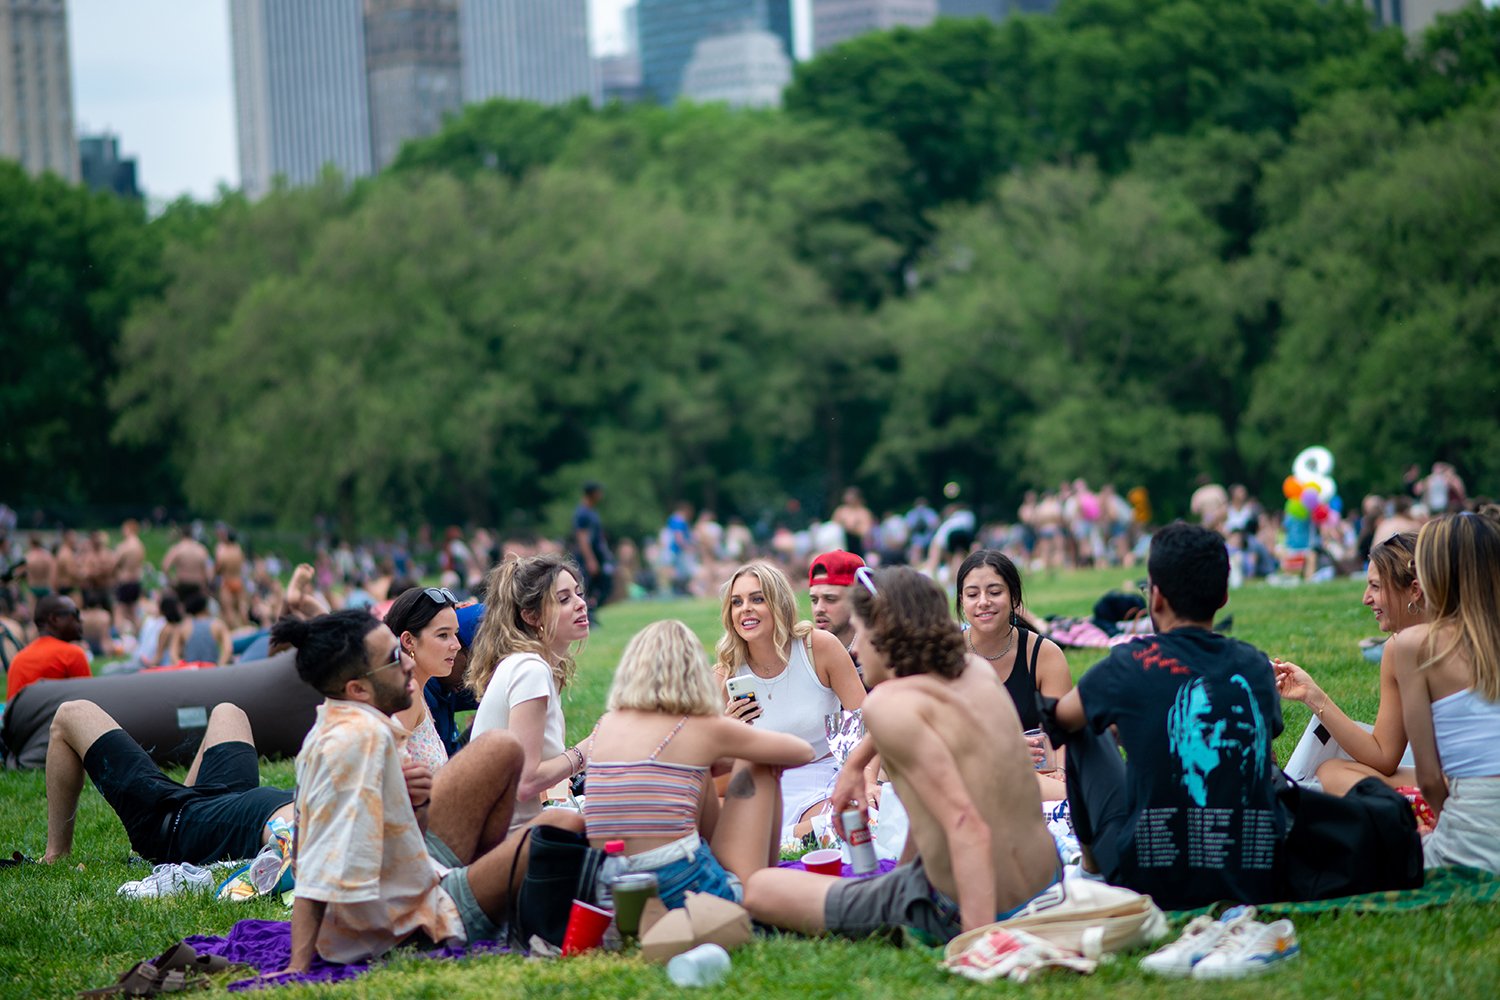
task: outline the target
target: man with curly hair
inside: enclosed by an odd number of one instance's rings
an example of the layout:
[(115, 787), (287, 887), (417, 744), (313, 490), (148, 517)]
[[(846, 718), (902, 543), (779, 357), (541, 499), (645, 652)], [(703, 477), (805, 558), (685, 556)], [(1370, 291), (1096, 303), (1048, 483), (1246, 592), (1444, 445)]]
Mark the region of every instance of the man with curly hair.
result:
[(892, 568), (873, 573), (861, 568), (851, 591), (856, 649), (873, 690), (863, 705), (868, 737), (848, 758), (830, 797), (840, 811), (866, 809), (863, 767), (879, 752), (910, 818), (910, 833), (897, 868), (878, 877), (856, 880), (774, 868), (756, 872), (747, 883), (745, 904), (758, 921), (811, 934), (830, 933), (856, 938), (902, 930), (929, 944), (943, 943), (962, 933), (1061, 897), (1062, 865), (1044, 822), (1030, 754), (1013, 704), (985, 660), (966, 652), (959, 628), (947, 612), (945, 595), (935, 583), (910, 568)]

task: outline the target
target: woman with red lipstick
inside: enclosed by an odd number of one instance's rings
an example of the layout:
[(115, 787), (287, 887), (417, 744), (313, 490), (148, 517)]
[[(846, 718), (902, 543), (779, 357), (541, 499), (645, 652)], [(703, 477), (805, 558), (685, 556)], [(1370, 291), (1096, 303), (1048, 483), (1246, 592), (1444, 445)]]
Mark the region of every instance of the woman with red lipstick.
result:
[[(575, 673), (574, 646), (589, 636), (589, 619), (581, 572), (568, 556), (548, 554), (504, 561), (490, 572), (486, 585), (485, 613), (474, 639), (464, 680), (480, 700), (472, 731), (475, 737), (491, 729), (506, 729), (518, 738), (525, 756), (511, 830), (535, 821), (541, 814), (541, 794), (584, 769), (584, 748), (566, 745), (561, 693)], [(547, 819), (555, 825), (582, 825), (574, 813)], [(573, 816), (574, 824), (561, 823), (562, 816)]]
[(811, 820), (822, 811), (839, 766), (829, 749), (824, 717), (841, 711), (861, 708), (866, 693), (848, 652), (833, 634), (815, 629), (810, 621), (797, 621), (795, 595), (784, 573), (768, 563), (756, 562), (740, 567), (722, 590), (721, 617), (725, 635), (717, 643), (715, 669), (722, 684), (734, 677), (749, 678), (755, 693), (754, 699), (731, 699), (726, 688), (726, 715), (768, 730), (798, 736), (814, 747), (813, 763), (783, 771), (781, 782), (783, 805), (783, 839), (802, 836), (812, 830)]
[[(1305, 703), (1352, 760), (1334, 759), (1325, 762), (1316, 770), (1318, 781), (1329, 794), (1342, 795), (1364, 778), (1375, 776), (1393, 787), (1416, 786), (1416, 771), (1399, 766), (1407, 745), (1402, 706), (1388, 641), (1380, 666), (1380, 699), (1373, 730), (1368, 730), (1341, 710), (1303, 668), (1287, 660), (1272, 660), (1282, 698)], [(1363, 603), (1372, 609), (1379, 629), (1393, 634), (1428, 621), (1428, 612), (1414, 565), (1417, 532), (1401, 532), (1371, 548)]]
[(403, 758), (435, 772), (447, 762), (448, 754), (431, 718), (423, 693), (429, 679), (451, 675), (460, 646), (455, 597), (449, 590), (438, 588), (413, 588), (400, 595), (385, 615), (384, 621), (397, 638), (400, 654), (412, 667), (412, 705), (394, 716), (410, 733), (403, 750)]

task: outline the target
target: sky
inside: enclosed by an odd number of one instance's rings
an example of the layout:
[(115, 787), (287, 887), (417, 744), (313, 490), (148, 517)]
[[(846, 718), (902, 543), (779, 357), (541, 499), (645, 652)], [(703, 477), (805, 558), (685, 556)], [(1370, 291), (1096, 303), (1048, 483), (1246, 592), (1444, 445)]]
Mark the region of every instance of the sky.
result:
[[(236, 188), (239, 182), (227, 0), (67, 0), (74, 90), (75, 123), (80, 133), (112, 132), (119, 137), (122, 155), (137, 158), (137, 183), (153, 201), (170, 200), (185, 194), (204, 201), (214, 197), (221, 183)], [(623, 11), (633, 0), (591, 0), (591, 33), (595, 53), (623, 49)], [(801, 20), (807, 17), (807, 0), (795, 0)]]

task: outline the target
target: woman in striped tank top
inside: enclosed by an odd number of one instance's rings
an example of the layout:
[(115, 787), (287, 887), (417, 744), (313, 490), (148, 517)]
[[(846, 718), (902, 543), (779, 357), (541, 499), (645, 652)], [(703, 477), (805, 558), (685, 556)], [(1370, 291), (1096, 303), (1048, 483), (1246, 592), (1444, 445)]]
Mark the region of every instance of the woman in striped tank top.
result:
[[(799, 737), (757, 729), (720, 714), (720, 692), (701, 642), (684, 623), (670, 619), (650, 625), (631, 639), (620, 660), (603, 717), (587, 744), (588, 784), (583, 813), (589, 838), (597, 848), (612, 840), (623, 840), (630, 870), (655, 872), (662, 900), (669, 908), (681, 906), (686, 891), (707, 892), (738, 902), (743, 900), (742, 879), (778, 859), (781, 824), (779, 770), (809, 763), (813, 747)], [(733, 769), (722, 808), (709, 779), (712, 772)]]

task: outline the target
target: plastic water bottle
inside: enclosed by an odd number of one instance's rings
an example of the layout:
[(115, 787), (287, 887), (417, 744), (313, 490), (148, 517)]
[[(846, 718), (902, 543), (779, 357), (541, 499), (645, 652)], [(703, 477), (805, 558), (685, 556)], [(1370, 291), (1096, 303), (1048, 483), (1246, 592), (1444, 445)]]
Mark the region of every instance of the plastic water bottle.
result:
[[(597, 905), (613, 913), (614, 907), (611, 885), (615, 878), (628, 872), (628, 863), (624, 853), (625, 844), (624, 840), (612, 840), (606, 842), (604, 849), (606, 857), (601, 866), (597, 887)], [(619, 950), (622, 944), (620, 933), (613, 918), (604, 935), (603, 946), (606, 950)]]
[(669, 960), (667, 964), (667, 974), (672, 983), (681, 987), (698, 987), (716, 985), (725, 979), (731, 966), (731, 961), (726, 949), (716, 944), (709, 943), (698, 946)]

